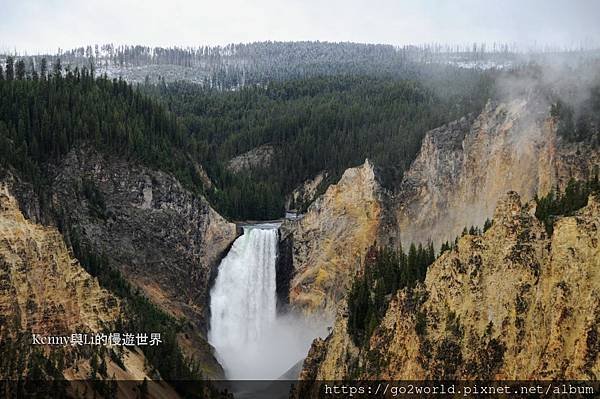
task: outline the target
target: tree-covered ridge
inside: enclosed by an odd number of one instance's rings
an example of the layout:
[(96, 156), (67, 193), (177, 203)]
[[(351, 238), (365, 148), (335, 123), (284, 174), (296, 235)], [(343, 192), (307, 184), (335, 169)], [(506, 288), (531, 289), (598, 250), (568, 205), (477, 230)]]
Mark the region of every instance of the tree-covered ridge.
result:
[(428, 266), (436, 259), (433, 244), (429, 243), (426, 247), (411, 245), (407, 254), (401, 249), (395, 250), (388, 247), (380, 248), (374, 247), (370, 248), (365, 259), (363, 272), (356, 277), (348, 295), (348, 331), (352, 339), (357, 346), (361, 347), (367, 342), (385, 314), (389, 303), (390, 297), (400, 289), (407, 288), (412, 288), (420, 281), (424, 281)]
[(80, 67), (94, 65), (98, 71), (116, 77), (121, 76), (131, 82), (143, 82), (146, 77), (153, 83), (163, 78), (170, 82), (184, 80), (201, 84), (207, 87), (222, 89), (238, 88), (246, 85), (265, 84), (272, 81), (328, 75), (351, 74), (378, 76), (388, 74), (414, 79), (418, 75), (436, 73), (440, 66), (451, 65), (463, 68), (492, 69), (525, 64), (532, 60), (545, 61), (588, 59), (597, 56), (597, 51), (578, 48), (569, 49), (546, 46), (531, 47), (525, 53), (513, 44), (499, 43), (475, 43), (459, 45), (432, 43), (428, 44), (397, 46), (386, 44), (373, 44), (341, 42), (306, 41), (290, 42), (267, 41), (263, 42), (229, 44), (222, 46), (175, 47), (153, 47), (142, 45), (125, 45), (103, 44), (89, 45), (65, 51), (59, 49), (57, 54), (37, 55), (24, 57), (28, 66), (43, 57), (53, 60), (59, 57), (67, 64)]
[(431, 61), (435, 59), (444, 59), (458, 56), (473, 59), (491, 58), (498, 59), (514, 59), (518, 53), (514, 44), (498, 43), (488, 46), (484, 43), (475, 43), (467, 45), (429, 44), (396, 46), (388, 44), (377, 44), (346, 42), (308, 41), (294, 41), (290, 42), (274, 41), (247, 43), (232, 43), (227, 45), (187, 47), (153, 47), (141, 45), (116, 45), (112, 44), (90, 45), (60, 52), (60, 56), (67, 61), (86, 60), (94, 59), (106, 63), (122, 66), (137, 66), (147, 64), (171, 64), (183, 66), (201, 66), (207, 63), (220, 61), (232, 64), (243, 61), (251, 66), (271, 64), (285, 64), (289, 66), (302, 63), (332, 65), (351, 62), (364, 65), (395, 61), (412, 60)]
[(135, 158), (151, 166), (173, 173), (185, 184), (193, 188), (199, 181), (185, 154), (193, 154), (196, 147), (194, 140), (186, 136), (175, 116), (122, 80), (109, 80), (104, 77), (95, 78), (92, 71), (85, 69), (63, 70), (59, 61), (54, 64), (50, 73), (45, 62), (33, 73), (25, 72), (22, 60), (14, 64), (9, 58), (5, 72), (0, 74), (0, 166), (5, 168), (10, 166), (15, 168), (26, 178), (42, 184), (48, 163), (59, 162), (73, 146), (89, 141), (101, 150), (122, 156)]

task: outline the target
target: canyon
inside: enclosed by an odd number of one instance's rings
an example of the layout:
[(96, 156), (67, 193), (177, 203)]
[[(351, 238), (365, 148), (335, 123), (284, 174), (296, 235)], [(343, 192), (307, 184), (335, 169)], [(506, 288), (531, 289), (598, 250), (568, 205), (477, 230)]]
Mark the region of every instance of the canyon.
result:
[[(557, 135), (556, 120), (549, 115), (549, 107), (533, 98), (499, 103), (489, 102), (480, 115), (464, 117), (427, 133), (420, 151), (397, 191), (390, 193), (378, 183), (376, 172), (368, 160), (360, 167), (347, 170), (341, 180), (315, 201), (300, 220), (286, 222), (281, 228), (293, 243), (290, 256), (294, 269), (290, 293), (290, 305), (309, 313), (329, 312), (337, 318), (331, 334), (325, 339), (315, 339), (300, 376), (302, 380), (485, 378), (511, 379), (548, 378), (598, 378), (597, 316), (598, 312), (598, 199), (590, 197), (588, 206), (575, 216), (559, 220), (551, 237), (533, 215), (535, 208), (534, 197), (547, 195), (553, 189), (563, 190), (571, 179), (588, 180), (598, 173), (600, 153), (586, 144), (567, 142)], [(437, 248), (445, 241), (453, 242), (467, 226), (482, 226), (489, 217), (493, 227), (481, 237), (468, 235), (459, 239), (456, 248), (443, 254), (429, 269), (425, 283), (414, 291), (402, 291), (393, 296), (384, 319), (365, 348), (358, 348), (348, 335), (345, 295), (354, 276), (359, 274), (369, 245), (404, 245), (432, 240)], [(532, 347), (523, 347), (523, 341), (531, 342)]]
[[(557, 120), (550, 116), (548, 105), (534, 98), (518, 98), (503, 102), (489, 102), (479, 115), (469, 115), (427, 132), (418, 155), (396, 189), (385, 188), (374, 164), (367, 158), (362, 165), (346, 169), (339, 180), (318, 195), (330, 175), (322, 172), (291, 194), (287, 206), (307, 209), (300, 217), (284, 221), (269, 241), (269, 261), (275, 273), (269, 281), (268, 308), (271, 316), (294, 314), (295, 327), (314, 317), (334, 325), (329, 336), (315, 339), (299, 374), (307, 382), (320, 379), (523, 378), (591, 378), (598, 375), (597, 321), (598, 307), (598, 200), (591, 197), (586, 208), (557, 222), (551, 237), (533, 215), (532, 198), (566, 186), (570, 179), (590, 179), (600, 163), (600, 152), (583, 143), (567, 142), (557, 134)], [(201, 364), (204, 376), (220, 379), (226, 375), (207, 337), (216, 316), (232, 327), (224, 312), (211, 314), (210, 301), (219, 297), (215, 292), (220, 270), (231, 264), (242, 229), (218, 214), (203, 196), (185, 189), (172, 175), (82, 145), (72, 149), (60, 163), (51, 167), (47, 194), (41, 196), (10, 172), (3, 177), (2, 216), (3, 285), (0, 315), (17, 314), (11, 330), (66, 331), (81, 326), (93, 330), (116, 319), (120, 301), (97, 284), (68, 250), (75, 238), (101, 255), (152, 303), (185, 325), (176, 338), (185, 355)], [(481, 226), (490, 217), (493, 226), (481, 236), (464, 235), (429, 268), (425, 282), (413, 290), (402, 290), (392, 296), (384, 318), (364, 349), (356, 346), (348, 335), (346, 300), (353, 278), (361, 273), (367, 252), (372, 245), (396, 247), (432, 241), (436, 247), (459, 236), (465, 226)], [(130, 353), (132, 375), (143, 376), (143, 355)], [(54, 273), (46, 281), (33, 273), (33, 265), (49, 265)], [(66, 287), (75, 293), (67, 298), (58, 295)], [(260, 151), (242, 165), (273, 151)], [(524, 337), (534, 343), (530, 349), (522, 346)], [(268, 378), (276, 378), (278, 371), (269, 370)], [(16, 305), (6, 298), (17, 296)], [(64, 371), (74, 379), (78, 373)], [(210, 341), (219, 349), (218, 339)]]
[(466, 227), (483, 225), (492, 216), (498, 200), (508, 191), (517, 191), (525, 201), (548, 194), (553, 188), (564, 189), (570, 179), (587, 180), (597, 173), (600, 162), (600, 152), (582, 143), (569, 143), (557, 135), (555, 120), (549, 115), (549, 105), (535, 98), (520, 98), (501, 103), (489, 102), (481, 114), (468, 116), (430, 131), (426, 134), (419, 153), (396, 190), (392, 192), (381, 186), (375, 168), (368, 160), (360, 167), (348, 169), (337, 184), (331, 186), (311, 204), (301, 219), (283, 223), (282, 239), (288, 238), (292, 244), (288, 254), (294, 271), (290, 291), (290, 304), (309, 313), (325, 311), (334, 314), (352, 278), (360, 269), (367, 250), (372, 244), (396, 247), (433, 241), (436, 250), (445, 241), (453, 241)]

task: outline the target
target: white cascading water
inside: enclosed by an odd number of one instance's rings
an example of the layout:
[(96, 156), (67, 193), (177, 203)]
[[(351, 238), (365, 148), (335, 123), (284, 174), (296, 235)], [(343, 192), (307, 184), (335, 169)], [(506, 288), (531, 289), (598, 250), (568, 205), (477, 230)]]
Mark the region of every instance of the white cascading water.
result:
[(258, 224), (244, 227), (244, 234), (234, 242), (229, 252), (220, 264), (218, 274), (211, 292), (211, 322), (208, 337), (209, 341), (215, 348), (217, 357), (224, 369), (228, 378), (234, 380), (273, 380), (280, 377), (305, 357), (312, 341), (316, 337), (325, 334), (326, 324), (291, 314), (277, 315), (276, 278), (276, 265), (279, 224)]
[[(211, 327), (209, 333), (209, 342), (215, 347), (217, 355), (229, 379), (275, 379), (290, 365), (273, 364), (269, 356), (270, 348), (265, 347), (270, 336), (276, 329), (276, 264), (278, 237), (277, 224), (263, 224), (244, 227), (244, 234), (235, 241), (226, 257), (222, 260), (214, 286), (211, 292)], [(281, 359), (278, 363), (290, 361)]]

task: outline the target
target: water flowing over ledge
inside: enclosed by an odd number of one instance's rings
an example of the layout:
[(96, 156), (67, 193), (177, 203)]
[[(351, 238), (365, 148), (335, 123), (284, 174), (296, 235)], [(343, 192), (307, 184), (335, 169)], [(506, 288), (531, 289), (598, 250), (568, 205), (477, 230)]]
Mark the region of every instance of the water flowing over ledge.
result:
[(279, 222), (243, 226), (243, 234), (235, 241), (227, 255), (220, 264), (218, 275), (211, 293), (211, 326), (208, 337), (211, 344), (215, 347), (217, 356), (230, 379), (277, 379), (299, 361), (305, 357), (312, 341), (324, 328), (317, 328), (300, 317), (289, 314), (277, 315), (276, 270)]

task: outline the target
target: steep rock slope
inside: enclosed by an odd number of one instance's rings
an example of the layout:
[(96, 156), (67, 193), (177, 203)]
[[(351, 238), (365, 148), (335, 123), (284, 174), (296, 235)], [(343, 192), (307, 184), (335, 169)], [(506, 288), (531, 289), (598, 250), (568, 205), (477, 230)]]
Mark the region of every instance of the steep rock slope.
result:
[(60, 233), (54, 228), (34, 224), (24, 218), (15, 199), (8, 191), (5, 185), (1, 185), (0, 193), (0, 334), (5, 333), (11, 334), (19, 330), (25, 330), (43, 334), (70, 334), (74, 332), (99, 331), (103, 324), (115, 321), (120, 312), (120, 305), (117, 299), (99, 286), (97, 281), (90, 276), (69, 252)]
[(522, 205), (519, 195), (512, 191), (499, 202), (494, 215), (492, 227), (481, 236), (463, 236), (456, 249), (446, 252), (430, 267), (424, 284), (412, 291), (401, 290), (392, 299), (382, 323), (375, 331), (366, 347), (359, 351), (352, 343), (346, 331), (347, 317), (341, 312), (331, 335), (325, 340), (315, 340), (301, 376), (305, 379), (375, 378), (405, 380), (416, 379), (469, 379), (473, 378), (518, 379), (597, 379), (600, 375), (600, 347), (598, 338), (600, 321), (600, 204), (597, 198), (590, 197), (588, 205), (574, 216), (561, 218), (556, 223), (552, 237), (547, 237), (542, 224), (533, 215), (531, 205)]
[[(108, 333), (114, 330), (115, 323), (122, 314), (120, 300), (100, 287), (97, 280), (89, 275), (69, 251), (60, 232), (55, 228), (36, 224), (24, 217), (15, 198), (4, 183), (0, 188), (0, 339), (15, 338), (24, 333), (33, 333), (45, 336), (69, 336), (73, 333)], [(55, 350), (61, 351), (66, 360), (63, 364), (64, 369), (58, 371), (68, 380), (78, 380), (67, 389), (85, 389), (91, 396), (97, 388), (90, 382), (82, 381), (90, 378), (90, 354), (75, 354), (81, 349), (77, 346), (58, 347), (41, 345), (37, 348), (46, 355)], [(152, 378), (144, 355), (139, 351), (123, 347), (114, 349), (124, 359), (119, 365), (106, 353), (103, 358), (107, 367), (107, 374), (121, 380), (140, 380)], [(150, 397), (177, 397), (175, 391), (166, 384), (154, 384), (150, 389)], [(20, 366), (26, 364), (33, 345), (28, 341), (17, 362)], [(137, 397), (137, 393), (130, 386), (118, 388), (119, 397)], [(4, 370), (0, 370), (0, 378), (19, 378), (15, 375), (1, 375)], [(69, 391), (71, 395), (78, 396), (75, 392)], [(3, 356), (10, 356), (10, 350)]]
[(86, 147), (72, 150), (59, 168), (52, 183), (52, 206), (80, 236), (82, 241), (91, 244), (96, 252), (106, 254), (131, 282), (143, 289), (148, 297), (176, 317), (186, 316), (190, 319), (203, 322), (205, 316), (209, 284), (217, 269), (220, 258), (236, 237), (236, 226), (224, 219), (210, 207), (207, 201), (190, 193), (174, 178), (168, 174), (152, 170), (136, 164), (104, 155)]
[(527, 99), (518, 99), (505, 103), (496, 104), (489, 102), (481, 114), (474, 118), (464, 118), (428, 132), (423, 141), (420, 153), (405, 176), (395, 199), (396, 211), (401, 242), (424, 242), (432, 238), (437, 248), (444, 240), (453, 240), (465, 226), (477, 225), (482, 226), (486, 218), (491, 217), (498, 198), (507, 191), (514, 190), (526, 199), (531, 199), (535, 195), (545, 195), (556, 185), (563, 187), (571, 177), (587, 179), (592, 172), (593, 166), (600, 164), (600, 154), (583, 145), (565, 143), (557, 135), (555, 122), (549, 115), (549, 105), (533, 96)]
[(368, 160), (359, 167), (347, 169), (337, 184), (333, 185), (309, 207), (305, 215), (299, 220), (285, 222), (281, 228), (283, 241), (291, 237), (292, 247), (293, 277), (290, 286), (289, 300), (292, 305), (309, 313), (317, 310), (334, 314), (337, 304), (347, 291), (349, 280), (360, 266), (368, 248), (376, 239), (380, 229), (383, 198), (385, 195), (377, 180), (372, 164)]
[(104, 254), (112, 266), (117, 268), (134, 287), (138, 287), (155, 304), (177, 319), (185, 319), (183, 330), (177, 337), (179, 345), (186, 356), (200, 362), (204, 375), (220, 378), (223, 372), (204, 336), (208, 328), (207, 309), (210, 282), (216, 275), (219, 261), (237, 236), (236, 226), (228, 222), (212, 209), (205, 199), (188, 191), (170, 174), (150, 169), (135, 162), (100, 153), (89, 146), (84, 145), (72, 150), (59, 165), (50, 166), (47, 189), (41, 194), (9, 171), (1, 177), (18, 199), (20, 207), (27, 218), (42, 224), (60, 226), (69, 246), (76, 241), (89, 252), (98, 255)]

